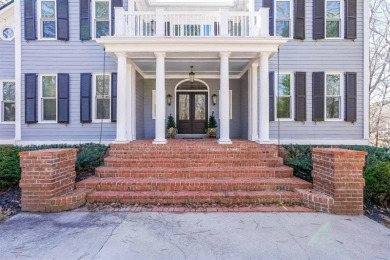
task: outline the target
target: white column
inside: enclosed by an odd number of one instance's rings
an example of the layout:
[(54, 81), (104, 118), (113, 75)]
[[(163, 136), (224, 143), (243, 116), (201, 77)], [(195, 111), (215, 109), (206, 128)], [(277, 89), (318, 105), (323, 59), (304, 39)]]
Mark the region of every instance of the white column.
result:
[[(131, 135), (131, 130), (133, 126), (133, 117), (132, 119), (133, 114), (132, 112), (133, 106), (133, 95), (132, 91), (133, 85), (133, 77), (132, 73), (133, 65), (132, 63), (128, 63), (127, 66), (127, 80), (126, 97), (126, 109), (127, 113), (126, 118), (126, 137), (128, 141), (130, 141), (134, 140), (132, 134)], [(119, 98), (119, 97), (120, 96), (116, 97)]]
[(251, 99), (250, 103), (251, 107), (251, 119), (250, 117), (251, 123), (251, 133), (249, 137), (250, 140), (254, 141), (258, 140), (258, 97), (259, 99), (258, 92), (258, 61), (254, 61), (256, 62), (252, 63), (250, 77), (251, 95)]
[(166, 144), (167, 142), (165, 135), (165, 118), (166, 112), (165, 99), (166, 101), (165, 94), (165, 52), (155, 52), (156, 60), (156, 113), (155, 138), (153, 142), (155, 144)]
[(132, 119), (132, 128), (128, 128), (133, 130), (131, 132), (132, 140), (136, 140), (136, 129), (137, 123), (136, 118), (137, 120), (136, 105), (136, 97), (137, 99), (136, 90), (136, 71), (134, 67), (134, 65), (131, 72), (132, 76), (132, 86), (131, 90), (132, 96), (132, 111), (131, 115)]
[(260, 54), (259, 67), (259, 123), (259, 136), (258, 143), (270, 143), (269, 132), (269, 60), (270, 52), (263, 52)]
[(123, 143), (127, 142), (126, 129), (126, 121), (127, 113), (126, 100), (127, 68), (127, 58), (126, 53), (115, 53), (118, 58), (117, 69), (117, 108), (116, 129), (116, 136), (115, 143)]
[(219, 108), (220, 130), (220, 138), (217, 143), (224, 144), (232, 144), (230, 137), (229, 130), (229, 107), (230, 109), (229, 98), (229, 60), (230, 52), (221, 52), (220, 55), (221, 62), (220, 65), (220, 80), (219, 103)]

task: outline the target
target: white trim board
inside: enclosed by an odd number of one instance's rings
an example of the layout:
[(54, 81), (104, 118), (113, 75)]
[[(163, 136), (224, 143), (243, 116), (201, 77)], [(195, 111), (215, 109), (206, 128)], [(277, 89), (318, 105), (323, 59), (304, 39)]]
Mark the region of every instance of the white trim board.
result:
[[(283, 145), (289, 144), (310, 145), (369, 145), (369, 140), (365, 139), (353, 139), (349, 140), (343, 139), (316, 139), (318, 140), (310, 139), (280, 139), (280, 144), (285, 144)], [(278, 144), (278, 139), (271, 139), (271, 143)]]
[(47, 145), (60, 144), (79, 145), (77, 144), (93, 143), (97, 144), (99, 143), (108, 145), (113, 143), (114, 141), (114, 139), (110, 140), (102, 140), (100, 143), (99, 140), (69, 140), (65, 141), (61, 140), (49, 141), (23, 141), (25, 140), (20, 141), (16, 141), (12, 140), (12, 144), (21, 145), (21, 146), (34, 145)]

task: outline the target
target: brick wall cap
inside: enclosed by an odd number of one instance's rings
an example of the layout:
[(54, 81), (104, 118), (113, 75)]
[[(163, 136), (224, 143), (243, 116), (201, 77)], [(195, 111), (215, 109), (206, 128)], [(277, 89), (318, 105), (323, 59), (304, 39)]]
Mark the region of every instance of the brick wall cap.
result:
[(338, 155), (355, 156), (366, 156), (368, 153), (365, 151), (359, 151), (346, 149), (336, 148), (312, 148), (312, 152), (314, 153), (318, 153), (334, 155)]
[(31, 151), (24, 151), (19, 153), (19, 154), (21, 157), (30, 156), (50, 156), (58, 154), (69, 153), (75, 153), (79, 150), (76, 148), (68, 148), (64, 149), (47, 149)]

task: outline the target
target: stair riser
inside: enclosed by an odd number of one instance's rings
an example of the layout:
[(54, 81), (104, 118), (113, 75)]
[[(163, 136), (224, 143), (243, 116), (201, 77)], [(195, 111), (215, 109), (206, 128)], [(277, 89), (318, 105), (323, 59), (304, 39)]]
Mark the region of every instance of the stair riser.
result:
[(143, 152), (136, 152), (120, 151), (122, 152), (114, 151), (110, 151), (109, 154), (112, 157), (118, 158), (133, 159), (139, 159), (158, 158), (165, 159), (169, 158), (184, 159), (212, 159), (210, 158), (217, 159), (236, 159), (240, 158), (245, 159), (273, 158), (277, 158), (277, 153), (270, 153), (248, 152), (201, 152), (203, 151), (195, 152), (175, 152), (177, 153), (171, 151), (167, 152), (151, 152), (147, 153)]
[(173, 158), (173, 160), (165, 160), (135, 161), (127, 162), (129, 161), (113, 160), (105, 160), (105, 166), (112, 167), (168, 167), (172, 168), (195, 167), (232, 167), (267, 166), (269, 167), (282, 166), (282, 159), (272, 159), (264, 161), (258, 160), (240, 160), (234, 161), (230, 160), (218, 162), (216, 161), (191, 161), (175, 162)]
[(214, 204), (212, 203), (228, 205), (237, 204), (265, 204), (263, 205), (272, 204), (284, 204), (288, 205), (293, 204), (301, 205), (301, 200), (297, 197), (281, 198), (276, 196), (272, 197), (256, 198), (238, 197), (177, 197), (173, 198), (155, 197), (147, 197), (149, 198), (141, 197), (135, 198), (118, 197), (114, 197), (89, 195), (87, 198), (87, 202), (93, 203), (95, 202), (112, 203), (135, 204), (141, 204), (139, 205), (151, 204), (171, 205), (200, 204), (205, 203)]
[(311, 189), (311, 183), (303, 184), (297, 184), (275, 183), (235, 183), (231, 182), (227, 183), (166, 183), (136, 183), (132, 184), (128, 183), (118, 183), (99, 183), (97, 184), (91, 183), (84, 185), (78, 185), (77, 188), (84, 188), (93, 189), (99, 191), (218, 191), (216, 192), (223, 191), (278, 191), (283, 190), (288, 191), (292, 191), (296, 188), (301, 189)]
[(150, 172), (146, 170), (138, 172), (128, 172), (119, 170), (114, 172), (106, 171), (100, 172), (98, 167), (96, 171), (96, 176), (103, 178), (115, 177), (122, 178), (260, 178), (264, 177), (281, 178), (285, 178), (292, 177), (293, 175), (292, 171), (288, 170), (284, 171), (267, 171), (258, 171), (257, 173), (255, 168), (252, 172), (188, 172), (179, 171), (163, 172)]

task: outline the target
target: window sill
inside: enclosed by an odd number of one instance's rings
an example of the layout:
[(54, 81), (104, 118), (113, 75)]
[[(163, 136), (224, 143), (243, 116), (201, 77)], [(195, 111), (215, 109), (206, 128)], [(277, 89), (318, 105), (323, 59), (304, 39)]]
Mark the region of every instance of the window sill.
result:
[(281, 121), (290, 122), (294, 121), (294, 119), (290, 118), (282, 118), (278, 119), (280, 118), (275, 118), (275, 122), (279, 121), (283, 122)]
[(37, 123), (42, 124), (57, 124), (57, 121), (40, 121)]
[(6, 121), (2, 121), (4, 122), (0, 122), (0, 125), (14, 125), (15, 123), (15, 121), (8, 121), (10, 122)]
[(107, 120), (94, 120), (91, 122), (95, 124), (106, 123), (117, 123), (115, 122), (111, 122), (111, 119)]
[(344, 122), (344, 120), (342, 119), (326, 119), (323, 121), (328, 122)]

